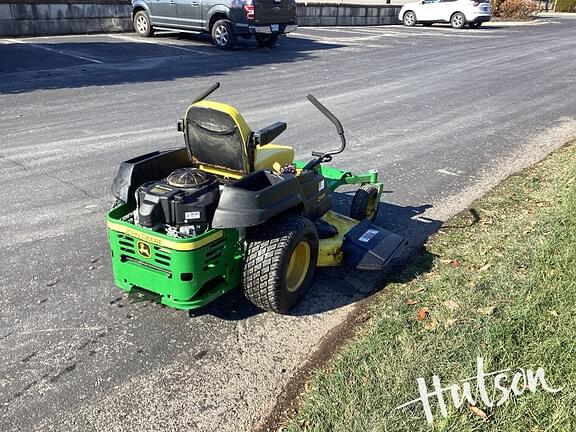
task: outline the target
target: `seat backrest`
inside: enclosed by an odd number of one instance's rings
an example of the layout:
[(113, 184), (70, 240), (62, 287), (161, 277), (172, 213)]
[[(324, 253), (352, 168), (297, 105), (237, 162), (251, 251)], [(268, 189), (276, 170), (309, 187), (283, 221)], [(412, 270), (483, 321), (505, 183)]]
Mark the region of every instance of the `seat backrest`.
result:
[(184, 130), (186, 143), (193, 161), (205, 168), (218, 172), (225, 176), (240, 177), (248, 173), (254, 165), (254, 150), (250, 148), (251, 144), (251, 131), (245, 121), (236, 109), (226, 104), (204, 100), (193, 104), (187, 110), (184, 121)]

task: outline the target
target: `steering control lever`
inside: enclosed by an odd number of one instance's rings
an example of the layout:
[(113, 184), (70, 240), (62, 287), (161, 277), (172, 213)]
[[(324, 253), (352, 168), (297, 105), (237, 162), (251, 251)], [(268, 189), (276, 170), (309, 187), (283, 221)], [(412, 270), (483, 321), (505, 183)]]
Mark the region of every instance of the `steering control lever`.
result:
[(341, 145), (339, 149), (327, 152), (312, 151), (312, 155), (316, 158), (307, 163), (303, 169), (309, 170), (322, 163), (332, 161), (332, 156), (343, 152), (346, 146), (346, 141), (343, 128), (341, 123), (335, 115), (331, 112), (311, 94), (307, 94), (307, 99), (323, 114), (334, 124), (341, 141)]

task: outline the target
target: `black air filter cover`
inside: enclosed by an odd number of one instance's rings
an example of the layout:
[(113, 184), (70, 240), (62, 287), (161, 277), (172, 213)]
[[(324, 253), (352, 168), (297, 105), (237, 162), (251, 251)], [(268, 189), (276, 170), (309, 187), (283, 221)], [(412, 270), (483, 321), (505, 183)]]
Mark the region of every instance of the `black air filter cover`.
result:
[(167, 178), (166, 180), (169, 185), (181, 188), (198, 188), (214, 180), (214, 176), (206, 173), (196, 168), (182, 168), (172, 172)]

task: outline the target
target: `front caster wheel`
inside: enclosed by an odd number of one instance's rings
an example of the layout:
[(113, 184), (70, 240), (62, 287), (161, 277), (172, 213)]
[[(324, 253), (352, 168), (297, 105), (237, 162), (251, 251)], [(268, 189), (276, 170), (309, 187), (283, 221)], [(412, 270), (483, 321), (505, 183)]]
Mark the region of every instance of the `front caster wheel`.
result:
[(378, 199), (378, 188), (372, 184), (363, 185), (359, 190), (357, 190), (352, 200), (350, 216), (355, 219), (360, 220), (367, 219), (373, 221), (376, 217), (380, 203)]
[(318, 235), (313, 222), (302, 216), (284, 216), (270, 221), (253, 229), (249, 234), (243, 273), (243, 288), (245, 296), (258, 307), (265, 310), (280, 313), (286, 313), (295, 305), (305, 292), (313, 279), (318, 255)]

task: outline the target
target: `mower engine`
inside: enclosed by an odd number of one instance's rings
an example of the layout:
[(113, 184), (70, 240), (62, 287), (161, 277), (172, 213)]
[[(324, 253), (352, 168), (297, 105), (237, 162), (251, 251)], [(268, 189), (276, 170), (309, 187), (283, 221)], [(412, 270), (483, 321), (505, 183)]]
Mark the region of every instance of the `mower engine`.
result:
[(203, 233), (209, 229), (218, 203), (220, 193), (218, 179), (213, 175), (206, 173), (195, 168), (182, 168), (173, 172), (164, 180), (144, 183), (136, 192), (137, 207), (134, 213), (134, 221), (137, 225), (175, 237), (180, 238), (192, 237)]

